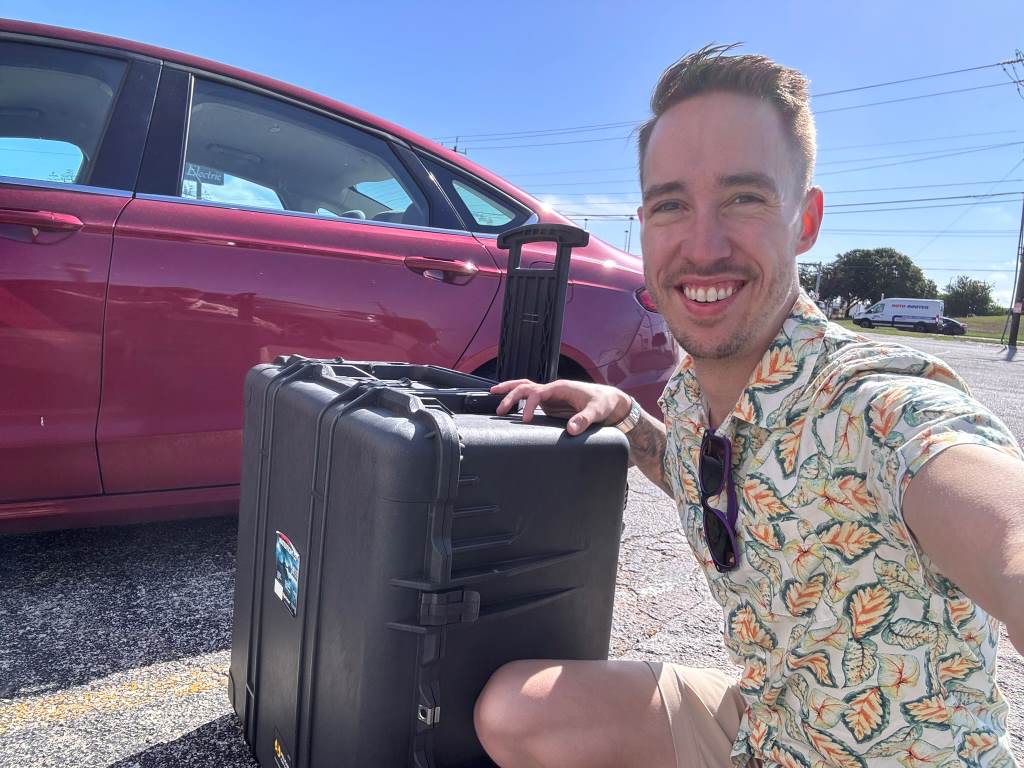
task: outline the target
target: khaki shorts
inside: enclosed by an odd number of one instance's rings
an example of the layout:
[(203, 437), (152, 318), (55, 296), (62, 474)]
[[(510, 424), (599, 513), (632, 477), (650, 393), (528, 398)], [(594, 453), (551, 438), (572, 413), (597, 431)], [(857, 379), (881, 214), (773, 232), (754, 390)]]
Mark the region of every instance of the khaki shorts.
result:
[[(736, 680), (725, 673), (714, 669), (697, 669), (669, 663), (647, 662), (657, 682), (669, 720), (678, 768), (727, 768), (732, 765), (731, 751), (746, 707)], [(758, 761), (752, 761), (749, 768), (761, 765)]]

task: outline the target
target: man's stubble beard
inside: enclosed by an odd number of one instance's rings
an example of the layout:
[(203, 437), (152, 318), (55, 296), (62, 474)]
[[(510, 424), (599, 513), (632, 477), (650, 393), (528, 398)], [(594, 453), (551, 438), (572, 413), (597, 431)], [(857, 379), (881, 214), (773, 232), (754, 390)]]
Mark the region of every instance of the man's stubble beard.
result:
[[(796, 283), (795, 257), (790, 269), (777, 273), (765, 301), (764, 322), (758, 322), (759, 316), (754, 305), (747, 305), (747, 316), (732, 337), (720, 342), (715, 346), (702, 344), (700, 327), (685, 329), (673, 318), (663, 313), (663, 317), (677, 343), (693, 358), (699, 360), (723, 360), (738, 356), (751, 350), (766, 322), (785, 304), (787, 312), (791, 304), (790, 291), (794, 297), (799, 289)], [(678, 282), (678, 277), (670, 277), (666, 282), (669, 287), (660, 286), (657, 292), (672, 295)], [(747, 282), (743, 290), (747, 290), (756, 278), (752, 276), (745, 276)], [(656, 305), (659, 297), (654, 295)]]

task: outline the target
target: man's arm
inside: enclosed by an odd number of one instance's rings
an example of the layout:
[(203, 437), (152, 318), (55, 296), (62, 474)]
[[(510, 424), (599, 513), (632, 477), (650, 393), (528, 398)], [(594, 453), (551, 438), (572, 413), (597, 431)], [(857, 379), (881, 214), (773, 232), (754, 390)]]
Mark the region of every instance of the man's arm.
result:
[(925, 464), (911, 481), (903, 497), (902, 511), (904, 519), (923, 551), (946, 577), (983, 608), (1006, 625), (1010, 640), (1019, 652), (1024, 653), (1024, 463), (1009, 455), (980, 445), (956, 445), (948, 448)]
[[(501, 415), (508, 413), (517, 402), (525, 400), (522, 419), (529, 423), (539, 405), (547, 415), (569, 419), (566, 430), (573, 435), (578, 435), (594, 424), (615, 424), (627, 415), (631, 406), (631, 398), (622, 391), (610, 386), (581, 382), (561, 380), (544, 385), (524, 380), (501, 382), (491, 389), (491, 393), (505, 395), (496, 412)], [(670, 485), (665, 477), (663, 466), (666, 444), (666, 427), (648, 413), (642, 411), (640, 421), (627, 435), (630, 447), (630, 459), (648, 478), (669, 495), (673, 495)]]
[(630, 459), (650, 480), (667, 494), (673, 497), (673, 492), (664, 472), (664, 460), (667, 441), (666, 426), (646, 412), (642, 410), (640, 421), (627, 435), (630, 447)]

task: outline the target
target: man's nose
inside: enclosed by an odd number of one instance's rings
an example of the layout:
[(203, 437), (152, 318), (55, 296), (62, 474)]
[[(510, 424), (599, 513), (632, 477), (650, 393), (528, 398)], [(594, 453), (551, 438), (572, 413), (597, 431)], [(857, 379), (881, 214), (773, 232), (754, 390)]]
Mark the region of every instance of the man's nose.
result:
[(731, 248), (716, 207), (704, 207), (697, 210), (693, 222), (693, 229), (691, 242), (692, 246), (691, 258), (700, 263), (719, 261), (729, 257), (731, 253)]

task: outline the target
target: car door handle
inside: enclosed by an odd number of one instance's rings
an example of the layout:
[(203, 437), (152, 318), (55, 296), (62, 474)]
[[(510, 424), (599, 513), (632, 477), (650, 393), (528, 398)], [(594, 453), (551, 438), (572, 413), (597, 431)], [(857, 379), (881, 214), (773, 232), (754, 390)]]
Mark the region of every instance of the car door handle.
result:
[(29, 226), (42, 231), (55, 232), (71, 232), (83, 228), (83, 222), (74, 215), (47, 211), (39, 211), (11, 209), (0, 209), (0, 224), (9, 224)]
[(472, 262), (441, 259), (427, 257), (409, 256), (404, 259), (405, 264), (410, 270), (422, 274), (428, 278), (459, 285), (469, 282), (479, 271), (478, 267)]

